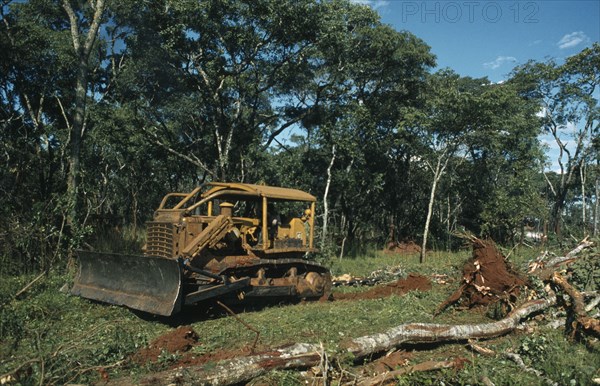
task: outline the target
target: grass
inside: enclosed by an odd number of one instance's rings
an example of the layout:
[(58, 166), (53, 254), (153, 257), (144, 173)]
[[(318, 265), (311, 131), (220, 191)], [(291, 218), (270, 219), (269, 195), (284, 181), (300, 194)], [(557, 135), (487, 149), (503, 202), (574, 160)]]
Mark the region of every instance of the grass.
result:
[[(213, 313), (192, 311), (167, 323), (164, 319), (142, 318), (126, 309), (92, 302), (71, 296), (59, 290), (73, 279), (67, 275), (51, 273), (19, 299), (12, 299), (13, 295), (34, 277), (3, 278), (0, 287), (0, 375), (13, 372), (20, 367), (20, 385), (41, 384), (90, 383), (98, 380), (105, 370), (112, 379), (121, 376), (139, 376), (168, 366), (178, 356), (166, 356), (156, 365), (135, 365), (126, 359), (156, 337), (173, 329), (177, 323), (191, 324), (200, 337), (200, 344), (192, 349), (198, 355), (219, 350), (234, 350), (250, 346), (256, 335), (231, 317), (214, 317)], [(245, 321), (261, 332), (259, 346), (265, 348), (296, 342), (323, 343), (331, 352), (345, 339), (373, 333), (407, 322), (474, 323), (489, 321), (484, 312), (448, 310), (434, 320), (431, 312), (456, 288), (456, 284), (434, 285), (432, 290), (379, 299), (323, 303), (315, 302), (287, 305), (275, 305), (239, 314)], [(520, 353), (527, 364), (534, 367), (559, 384), (589, 384), (592, 378), (600, 376), (596, 364), (600, 362), (600, 353), (566, 337), (562, 331), (543, 327), (541, 323), (532, 333), (519, 333), (480, 343), (499, 353), (510, 351)], [(515, 364), (501, 356), (489, 358), (474, 354), (465, 348), (462, 342), (452, 344), (406, 347), (413, 352), (412, 363), (430, 360), (445, 360), (463, 356), (468, 360), (463, 369), (414, 374), (400, 378), (397, 384), (479, 384), (483, 375), (498, 384), (541, 384), (540, 379), (519, 369)], [(366, 275), (377, 269), (400, 267), (403, 273), (415, 272), (426, 275), (445, 274), (457, 278), (470, 250), (454, 253), (431, 252), (424, 264), (419, 264), (417, 255), (408, 256), (390, 255), (373, 252), (362, 258), (333, 259), (328, 262), (334, 274)], [(272, 384), (297, 384), (302, 382), (295, 373), (278, 371), (263, 377), (261, 381)], [(537, 252), (526, 249), (513, 252), (510, 260), (519, 268)], [(343, 366), (352, 372), (351, 363), (344, 361)]]

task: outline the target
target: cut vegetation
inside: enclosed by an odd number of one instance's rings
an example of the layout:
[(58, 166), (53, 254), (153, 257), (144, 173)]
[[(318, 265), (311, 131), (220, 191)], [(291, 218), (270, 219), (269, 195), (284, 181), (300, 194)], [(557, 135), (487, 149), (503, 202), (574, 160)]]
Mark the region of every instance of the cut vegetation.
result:
[[(435, 318), (434, 313), (447, 298), (465, 285), (464, 268), (471, 266), (476, 256), (503, 256), (492, 243), (476, 240), (472, 256), (462, 253), (432, 256), (424, 265), (417, 264), (418, 255), (376, 255), (366, 259), (337, 261), (332, 267), (333, 273), (368, 276), (367, 270), (385, 272), (387, 267), (404, 267), (392, 271), (404, 275), (374, 287), (335, 287), (333, 301), (269, 306), (253, 309), (235, 309), (237, 320), (216, 304), (187, 309), (178, 319), (142, 318), (126, 309), (94, 303), (67, 295), (58, 290), (69, 278), (52, 274), (39, 281), (17, 299), (11, 299), (27, 282), (6, 281), (3, 288), (4, 306), (1, 313), (2, 345), (2, 378), (6, 384), (62, 384), (70, 382), (108, 384), (229, 384), (261, 379), (266, 382), (295, 384), (309, 382), (376, 384), (389, 383), (410, 384), (442, 380), (446, 383), (542, 384), (549, 380), (558, 384), (590, 384), (598, 375), (599, 354), (595, 326), (598, 320), (597, 307), (585, 312), (585, 307), (599, 294), (565, 286), (568, 277), (576, 277), (577, 263), (598, 267), (598, 255), (593, 247), (580, 251), (565, 276), (554, 276), (545, 282), (553, 287), (544, 290), (542, 281), (534, 276), (523, 282), (511, 303), (515, 308), (499, 320), (489, 319), (498, 316), (493, 305), (480, 302), (470, 309), (456, 302)], [(530, 258), (520, 257), (517, 249), (512, 262), (515, 267), (526, 267)], [(455, 283), (439, 282), (434, 279), (444, 274), (457, 279)], [(482, 262), (479, 271), (487, 283), (493, 280)], [(249, 326), (259, 332), (258, 344), (253, 347), (257, 335)], [(576, 299), (577, 307), (564, 299)], [(558, 301), (552, 290), (561, 294)], [(405, 275), (406, 271), (424, 273)]]

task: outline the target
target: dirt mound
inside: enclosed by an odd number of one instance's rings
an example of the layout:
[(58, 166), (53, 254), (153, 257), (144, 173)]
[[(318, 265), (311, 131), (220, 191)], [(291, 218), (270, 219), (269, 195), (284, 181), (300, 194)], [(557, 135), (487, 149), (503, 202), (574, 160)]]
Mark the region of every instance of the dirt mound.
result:
[(473, 253), (471, 259), (463, 266), (462, 286), (438, 307), (438, 313), (450, 305), (457, 302), (466, 307), (485, 305), (501, 302), (508, 306), (515, 302), (522, 286), (527, 285), (526, 281), (510, 268), (501, 252), (497, 248), (494, 242), (490, 240), (481, 240), (473, 238)]
[(385, 285), (377, 286), (365, 292), (355, 293), (338, 293), (334, 294), (334, 300), (349, 300), (372, 299), (387, 297), (394, 295), (402, 295), (414, 290), (427, 291), (431, 289), (431, 282), (427, 277), (412, 273), (405, 279), (400, 279), (392, 283)]
[(182, 353), (189, 350), (198, 343), (198, 334), (189, 326), (181, 326), (174, 330), (166, 333), (160, 336), (151, 342), (149, 346), (138, 351), (133, 357), (133, 361), (139, 364), (144, 364), (150, 362), (156, 362), (163, 351), (170, 353)]
[(421, 252), (421, 247), (413, 241), (405, 241), (403, 242), (392, 242), (388, 243), (388, 244), (384, 250), (384, 253), (395, 254), (413, 254)]

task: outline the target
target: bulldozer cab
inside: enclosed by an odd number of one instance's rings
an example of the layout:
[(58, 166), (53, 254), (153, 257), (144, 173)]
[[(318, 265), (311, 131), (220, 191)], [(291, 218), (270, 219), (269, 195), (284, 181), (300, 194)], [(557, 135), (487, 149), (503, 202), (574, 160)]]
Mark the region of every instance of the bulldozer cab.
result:
[[(204, 231), (210, 226), (217, 227), (216, 223), (229, 221), (225, 238), (220, 247), (229, 254), (236, 245), (240, 251), (249, 251), (255, 254), (268, 255), (291, 253), (302, 253), (314, 251), (314, 225), (315, 197), (299, 190), (286, 188), (237, 183), (221, 183), (216, 182), (203, 185), (188, 193), (171, 193), (166, 195), (155, 213), (153, 221), (148, 223), (148, 240), (144, 254), (174, 258), (180, 255), (187, 257), (198, 253), (197, 244), (204, 242), (198, 235), (202, 234), (209, 235)], [(176, 223), (176, 229), (171, 228)]]

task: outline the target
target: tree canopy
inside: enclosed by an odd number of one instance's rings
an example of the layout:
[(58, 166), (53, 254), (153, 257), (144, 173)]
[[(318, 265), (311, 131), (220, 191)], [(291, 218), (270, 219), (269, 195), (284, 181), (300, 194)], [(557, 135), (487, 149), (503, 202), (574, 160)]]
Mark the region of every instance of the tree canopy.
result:
[[(206, 181), (225, 180), (298, 187), (327, 200), (327, 231), (323, 241), (327, 251), (338, 254), (343, 243), (351, 248), (398, 239), (424, 240), (424, 246), (453, 247), (451, 234), (462, 228), (506, 242), (515, 241), (525, 219), (557, 221), (578, 206), (585, 215), (580, 229), (597, 232), (598, 152), (598, 43), (565, 61), (531, 62), (517, 69), (503, 85), (460, 76), (448, 68), (433, 73), (436, 63), (428, 45), (409, 31), (397, 31), (382, 22), (372, 8), (346, 0), (256, 1), (222, 0), (145, 2), (101, 0), (86, 2), (67, 0), (34, 0), (6, 3), (1, 7), (0, 55), (0, 215), (0, 257), (6, 273), (45, 269), (64, 261), (74, 247), (113, 227), (141, 227), (166, 192), (188, 190)], [(561, 149), (560, 174), (543, 173), (544, 155), (539, 133), (552, 133)], [(575, 127), (576, 149), (566, 146), (558, 131)]]

